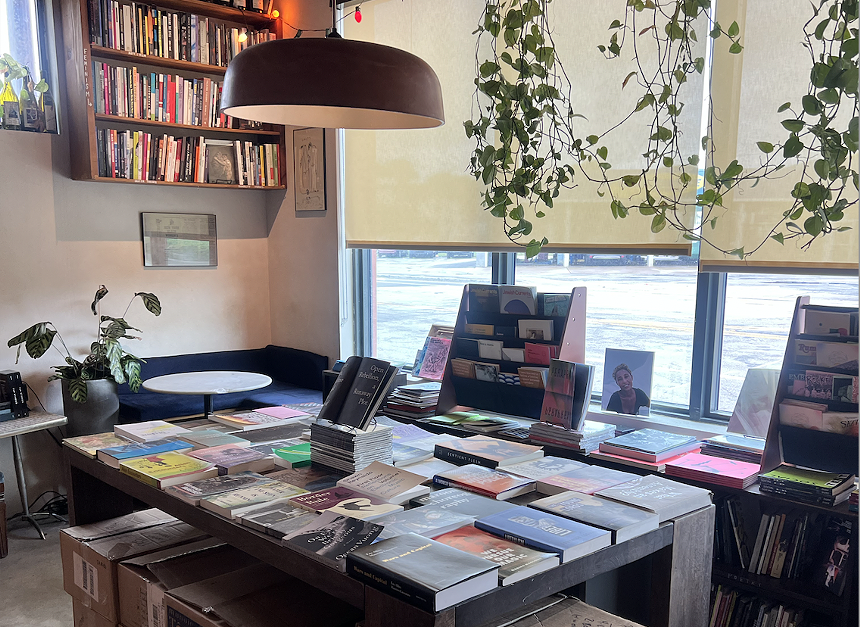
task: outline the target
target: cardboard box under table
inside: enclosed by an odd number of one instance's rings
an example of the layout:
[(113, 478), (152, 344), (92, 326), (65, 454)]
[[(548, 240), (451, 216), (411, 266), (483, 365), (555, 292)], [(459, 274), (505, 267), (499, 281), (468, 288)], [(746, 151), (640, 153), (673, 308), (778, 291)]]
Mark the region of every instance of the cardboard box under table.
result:
[(85, 607), (93, 610), (110, 621), (116, 622), (118, 618), (117, 565), (123, 560), (200, 539), (206, 534), (157, 510), (147, 510), (107, 521), (61, 530), (60, 543), (65, 591)]
[(122, 627), (122, 626), (102, 616), (96, 612), (86, 607), (77, 599), (73, 599), (73, 621), (74, 627)]

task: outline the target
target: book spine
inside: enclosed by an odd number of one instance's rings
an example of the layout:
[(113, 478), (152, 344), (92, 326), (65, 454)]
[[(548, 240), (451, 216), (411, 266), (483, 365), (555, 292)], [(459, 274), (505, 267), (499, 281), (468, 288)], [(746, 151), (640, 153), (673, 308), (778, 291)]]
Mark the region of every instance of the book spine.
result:
[(480, 489), (474, 486), (467, 484), (465, 484), (439, 476), (433, 476), (433, 483), (439, 486), (456, 488), (475, 493), (492, 499), (496, 499), (496, 495), (489, 491)]
[(406, 579), (401, 578), (390, 572), (377, 567), (365, 561), (360, 561), (349, 554), (346, 559), (346, 572), (351, 576), (375, 588), (391, 594), (406, 601), (424, 611), (431, 613), (435, 612), (435, 597), (434, 593)]
[(129, 476), (147, 485), (157, 488), (159, 487), (158, 480), (123, 464), (119, 464), (120, 472)]
[(434, 450), (434, 456), (439, 459), (458, 465), (475, 464), (495, 469), (498, 465), (498, 461), (493, 460), (469, 453), (450, 449), (437, 444)]

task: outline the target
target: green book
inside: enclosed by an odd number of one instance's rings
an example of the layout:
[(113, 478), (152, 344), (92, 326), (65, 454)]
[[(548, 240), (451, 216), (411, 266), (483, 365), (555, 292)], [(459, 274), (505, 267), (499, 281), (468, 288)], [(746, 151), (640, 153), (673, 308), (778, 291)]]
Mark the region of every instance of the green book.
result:
[(296, 468), (311, 465), (311, 446), (309, 442), (304, 443), (288, 447), (274, 449), (275, 461), (276, 465), (289, 468)]
[(848, 482), (853, 482), (853, 476), (848, 474), (839, 474), (803, 469), (784, 465), (760, 476), (760, 480), (764, 483), (769, 483), (786, 485), (797, 484), (821, 490), (836, 492)]

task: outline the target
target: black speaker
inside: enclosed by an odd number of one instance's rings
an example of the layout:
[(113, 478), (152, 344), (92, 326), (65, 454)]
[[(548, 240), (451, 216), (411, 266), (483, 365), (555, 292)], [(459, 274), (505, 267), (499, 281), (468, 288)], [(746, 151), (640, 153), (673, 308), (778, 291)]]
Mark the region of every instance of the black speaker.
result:
[[(26, 387), (18, 371), (6, 370), (0, 372), (0, 404), (9, 403), (9, 408), (11, 412), (9, 419), (21, 418), (29, 415), (29, 409), (27, 403), (28, 399), (28, 395)], [(0, 420), (3, 420), (3, 413), (0, 411)]]

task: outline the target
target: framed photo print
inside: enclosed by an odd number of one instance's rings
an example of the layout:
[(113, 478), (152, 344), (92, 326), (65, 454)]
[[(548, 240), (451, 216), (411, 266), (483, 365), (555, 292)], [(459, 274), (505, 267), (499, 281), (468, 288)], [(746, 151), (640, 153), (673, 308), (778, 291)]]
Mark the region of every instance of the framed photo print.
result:
[(228, 140), (217, 140), (205, 139), (206, 155), (207, 183), (228, 184), (234, 185), (238, 183), (238, 179), (235, 158), (235, 150), (233, 142)]
[(602, 411), (634, 415), (646, 416), (650, 414), (651, 391), (653, 374), (654, 352), (617, 349), (607, 348), (605, 352), (604, 374), (601, 405)]
[(145, 267), (217, 267), (216, 215), (207, 214), (142, 213), (142, 222), (144, 261)]
[(296, 211), (326, 211), (325, 148), (325, 138), (324, 129), (318, 128), (307, 128), (293, 131), (295, 183), (295, 197)]

